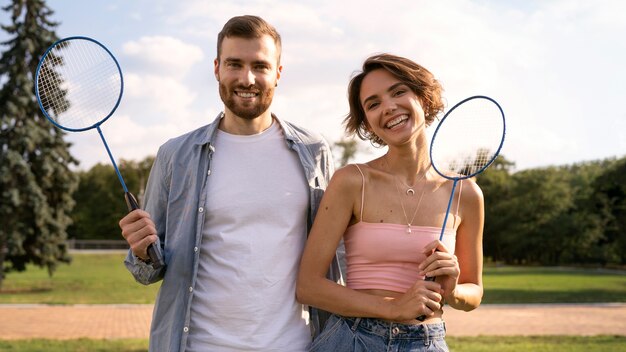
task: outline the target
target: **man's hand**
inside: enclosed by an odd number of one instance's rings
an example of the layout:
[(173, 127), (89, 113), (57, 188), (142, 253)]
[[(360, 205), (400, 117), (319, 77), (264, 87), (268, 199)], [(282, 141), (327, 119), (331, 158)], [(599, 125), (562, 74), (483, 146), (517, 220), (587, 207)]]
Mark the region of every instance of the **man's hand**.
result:
[(145, 261), (150, 260), (147, 250), (148, 246), (157, 241), (157, 233), (155, 225), (151, 219), (150, 214), (143, 210), (138, 209), (131, 212), (119, 221), (119, 225), (122, 231), (122, 235), (129, 245), (134, 255)]

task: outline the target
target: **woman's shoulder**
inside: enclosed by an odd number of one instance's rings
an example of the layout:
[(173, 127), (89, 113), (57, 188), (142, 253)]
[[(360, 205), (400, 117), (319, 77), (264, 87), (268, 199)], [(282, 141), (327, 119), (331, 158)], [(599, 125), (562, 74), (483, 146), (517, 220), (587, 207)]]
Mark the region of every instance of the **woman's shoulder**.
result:
[(468, 202), (472, 203), (479, 202), (483, 203), (483, 193), (480, 187), (476, 182), (474, 178), (471, 178), (460, 181), (462, 183), (461, 196), (461, 202)]
[(337, 169), (333, 175), (331, 180), (331, 184), (334, 184), (340, 187), (347, 187), (360, 190), (364, 179), (367, 180), (371, 171), (367, 164), (348, 164), (344, 166)]

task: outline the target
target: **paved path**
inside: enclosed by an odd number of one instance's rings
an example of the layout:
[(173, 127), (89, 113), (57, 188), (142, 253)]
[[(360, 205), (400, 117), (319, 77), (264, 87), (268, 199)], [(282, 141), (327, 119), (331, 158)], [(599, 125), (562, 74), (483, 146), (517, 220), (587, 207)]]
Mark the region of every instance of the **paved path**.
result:
[[(485, 305), (469, 313), (448, 309), (444, 313), (449, 336), (504, 335), (626, 335), (626, 304), (608, 304), (580, 305), (560, 304), (558, 305)], [(152, 305), (83, 305), (67, 306), (33, 305), (9, 305), (0, 305), (0, 339), (22, 339), (39, 338), (62, 339), (90, 338), (95, 339), (144, 338), (148, 337), (152, 309)]]

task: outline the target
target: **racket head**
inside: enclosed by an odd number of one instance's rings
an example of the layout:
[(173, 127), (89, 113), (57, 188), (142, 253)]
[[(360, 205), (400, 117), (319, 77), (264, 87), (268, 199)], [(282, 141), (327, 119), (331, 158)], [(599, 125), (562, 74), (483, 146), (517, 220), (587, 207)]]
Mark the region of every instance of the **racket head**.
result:
[(77, 132), (95, 128), (104, 122), (112, 115), (119, 105), (123, 94), (123, 76), (119, 63), (111, 52), (101, 43), (91, 38), (80, 36), (74, 36), (59, 40), (50, 46), (39, 61), (35, 77), (36, 95), (40, 108), (48, 120), (58, 127), (68, 131)]
[(504, 142), (506, 131), (505, 115), (499, 104), (493, 99), (486, 96), (478, 95), (464, 99), (451, 108), (440, 121), (432, 137), (430, 148), (430, 156), (433, 167), (440, 176), (452, 180), (460, 180), (473, 177), (480, 173), (492, 164), (499, 154)]

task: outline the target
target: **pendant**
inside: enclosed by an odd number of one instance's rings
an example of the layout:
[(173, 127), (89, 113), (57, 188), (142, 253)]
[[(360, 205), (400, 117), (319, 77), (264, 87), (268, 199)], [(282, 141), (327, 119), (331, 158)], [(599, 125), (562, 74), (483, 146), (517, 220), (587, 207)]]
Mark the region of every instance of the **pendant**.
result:
[(409, 188), (406, 192), (407, 195), (411, 195), (411, 196), (415, 194), (415, 191), (411, 188)]
[(411, 227), (409, 223), (407, 226), (406, 232), (407, 234), (411, 234), (412, 230), (411, 232)]

